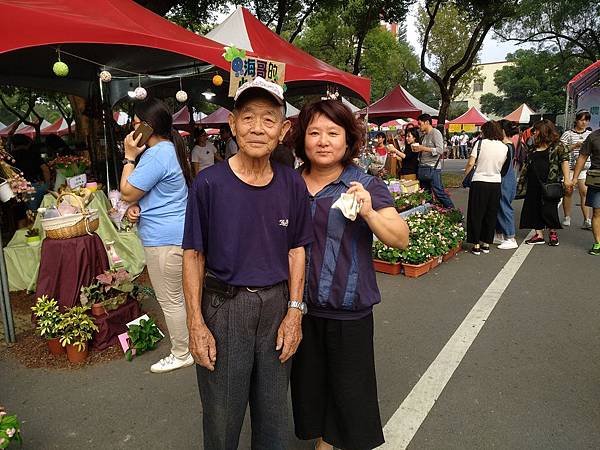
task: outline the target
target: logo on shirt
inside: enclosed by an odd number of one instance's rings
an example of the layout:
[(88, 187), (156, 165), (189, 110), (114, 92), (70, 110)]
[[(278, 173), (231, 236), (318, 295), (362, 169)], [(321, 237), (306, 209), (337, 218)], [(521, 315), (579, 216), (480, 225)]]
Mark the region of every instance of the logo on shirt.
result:
[(279, 225), (283, 227), (287, 227), (289, 223), (289, 220), (287, 219), (280, 219), (279, 221)]

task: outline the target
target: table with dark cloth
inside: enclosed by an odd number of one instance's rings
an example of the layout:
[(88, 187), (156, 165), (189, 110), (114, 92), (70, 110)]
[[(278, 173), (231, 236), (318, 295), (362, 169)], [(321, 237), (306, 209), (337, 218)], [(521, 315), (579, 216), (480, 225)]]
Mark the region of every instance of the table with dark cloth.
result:
[(126, 323), (138, 318), (141, 314), (139, 303), (134, 299), (130, 298), (128, 301), (114, 310), (108, 311), (104, 314), (100, 316), (93, 317), (94, 322), (98, 326), (99, 331), (94, 333), (91, 344), (92, 348), (99, 350), (103, 350), (118, 343), (118, 335), (127, 331)]
[(46, 295), (57, 300), (60, 307), (61, 312), (79, 304), (80, 288), (91, 284), (97, 276), (110, 268), (106, 251), (103, 242), (96, 233), (79, 237), (61, 240), (51, 239), (44, 239), (42, 244), (40, 266), (37, 282), (36, 297)]

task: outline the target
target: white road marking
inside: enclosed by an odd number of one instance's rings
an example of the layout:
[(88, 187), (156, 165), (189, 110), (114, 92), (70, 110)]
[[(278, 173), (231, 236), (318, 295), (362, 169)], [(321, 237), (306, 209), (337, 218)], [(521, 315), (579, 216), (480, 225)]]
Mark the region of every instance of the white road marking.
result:
[[(488, 287), (438, 355), (384, 427), (384, 432), (386, 443), (379, 449), (404, 449), (408, 446), (472, 344), (504, 292), (534, 246), (528, 245), (523, 242)], [(532, 230), (525, 239), (528, 239), (534, 235)]]

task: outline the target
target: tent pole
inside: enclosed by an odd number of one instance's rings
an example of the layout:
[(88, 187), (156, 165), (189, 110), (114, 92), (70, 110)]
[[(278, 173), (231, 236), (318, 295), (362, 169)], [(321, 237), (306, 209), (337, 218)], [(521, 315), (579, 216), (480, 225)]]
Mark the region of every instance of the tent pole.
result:
[(5, 340), (8, 343), (12, 343), (16, 342), (14, 324), (8, 286), (8, 280), (4, 255), (2, 241), (0, 233), (0, 296), (1, 297), (0, 306), (1, 318), (3, 323)]
[(106, 124), (106, 110), (104, 106), (103, 85), (102, 81), (98, 76), (98, 80), (100, 89), (100, 95), (102, 114), (103, 127), (104, 139), (104, 151), (106, 171), (106, 181), (107, 193), (110, 192), (110, 179), (109, 172), (108, 149), (107, 129)]
[(564, 129), (565, 131), (569, 129), (570, 108), (570, 96), (567, 87), (567, 92), (565, 108), (564, 115)]

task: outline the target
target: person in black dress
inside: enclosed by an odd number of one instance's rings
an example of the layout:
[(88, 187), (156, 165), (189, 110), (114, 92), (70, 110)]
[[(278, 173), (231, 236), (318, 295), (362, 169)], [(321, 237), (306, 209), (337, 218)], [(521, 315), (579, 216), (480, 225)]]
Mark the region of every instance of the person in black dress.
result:
[(412, 144), (420, 144), (420, 138), (418, 130), (415, 128), (408, 128), (405, 133), (405, 144), (404, 151), (405, 157), (402, 161), (402, 166), (400, 170), (400, 179), (415, 180), (417, 179), (418, 159), (419, 154), (412, 151)]
[(549, 231), (549, 245), (554, 246), (559, 245), (557, 230), (562, 228), (558, 213), (558, 204), (560, 200), (548, 200), (542, 197), (542, 184), (550, 183), (563, 182), (566, 191), (572, 190), (573, 186), (570, 182), (569, 173), (569, 150), (559, 139), (560, 137), (555, 128), (553, 123), (546, 119), (534, 123), (533, 131), (534, 145), (528, 156), (520, 176), (517, 197), (525, 196), (520, 221), (520, 229), (535, 229), (535, 235), (525, 243), (532, 245), (545, 243), (543, 231), (546, 227)]

